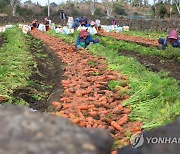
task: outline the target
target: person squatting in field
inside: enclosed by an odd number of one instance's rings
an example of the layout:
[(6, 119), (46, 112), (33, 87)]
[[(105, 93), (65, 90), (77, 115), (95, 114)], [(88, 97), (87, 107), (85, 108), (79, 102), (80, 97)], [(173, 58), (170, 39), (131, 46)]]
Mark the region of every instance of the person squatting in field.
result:
[(167, 47), (168, 43), (168, 42), (174, 47), (179, 47), (180, 49), (180, 38), (178, 36), (178, 32), (175, 30), (171, 30), (169, 34), (165, 39), (161, 38), (158, 39), (158, 44), (159, 42), (158, 49), (163, 50)]
[(32, 21), (32, 27), (37, 28), (38, 28), (39, 25), (37, 19), (36, 19)]
[(86, 27), (90, 27), (90, 23), (89, 25), (88, 20), (86, 16), (84, 16), (80, 18), (80, 23), (81, 25), (79, 26), (84, 27), (82, 26)]
[(76, 18), (72, 26), (73, 29), (77, 29), (80, 25), (80, 18)]
[(96, 22), (92, 21), (91, 20), (90, 27), (89, 26), (87, 31), (91, 34), (89, 35), (93, 35), (97, 34), (97, 31), (95, 27), (95, 23)]
[(82, 49), (87, 47), (93, 44), (98, 43), (99, 43), (99, 39), (93, 39), (93, 37), (91, 36), (87, 30), (81, 30), (80, 33), (77, 38), (75, 47), (78, 49)]

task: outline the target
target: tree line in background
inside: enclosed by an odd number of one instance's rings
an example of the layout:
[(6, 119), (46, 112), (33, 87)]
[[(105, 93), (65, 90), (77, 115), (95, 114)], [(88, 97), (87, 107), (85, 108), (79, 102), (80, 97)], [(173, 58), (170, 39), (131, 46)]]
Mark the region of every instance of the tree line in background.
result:
[[(75, 1), (68, 1), (59, 5), (52, 3), (50, 4), (51, 14), (52, 15), (54, 16), (59, 15), (59, 10), (64, 9), (67, 13), (68, 15), (73, 16), (80, 16), (88, 14), (92, 16), (109, 17), (111, 17), (117, 15), (125, 16), (129, 15), (129, 12), (135, 17), (139, 15), (140, 14), (147, 14), (151, 15), (151, 18), (164, 18), (169, 17), (171, 18), (172, 16), (179, 17), (180, 15), (180, 0), (153, 0), (153, 4), (150, 4), (150, 0), (102, 0), (101, 4), (96, 1), (98, 0), (82, 0), (78, 1), (74, 0)], [(27, 1), (23, 4), (20, 0), (0, 0), (0, 15), (15, 16), (22, 16), (24, 17), (28, 15), (37, 16), (47, 16), (48, 6), (42, 6), (37, 3), (36, 4), (31, 1), (32, 0)], [(128, 6), (132, 8), (137, 8), (135, 12), (131, 12), (131, 10), (127, 10)], [(85, 9), (84, 13), (83, 13), (82, 9)], [(83, 7), (86, 6), (87, 6), (87, 8)], [(149, 8), (149, 11), (148, 9), (144, 8)], [(82, 8), (81, 5), (83, 6)]]

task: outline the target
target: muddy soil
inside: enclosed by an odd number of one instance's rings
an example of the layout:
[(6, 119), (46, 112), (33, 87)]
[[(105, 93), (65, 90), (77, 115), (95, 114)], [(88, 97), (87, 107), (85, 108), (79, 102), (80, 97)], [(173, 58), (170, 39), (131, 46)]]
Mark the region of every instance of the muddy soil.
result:
[(174, 78), (178, 80), (180, 80), (180, 62), (179, 62), (165, 58), (162, 57), (150, 56), (143, 55), (136, 52), (126, 51), (119, 50), (119, 55), (128, 56), (136, 58), (140, 63), (144, 65), (148, 68), (149, 68), (155, 72), (158, 72), (162, 70), (162, 71), (169, 72), (169, 76)]
[(31, 41), (30, 47), (30, 51), (32, 54), (37, 64), (37, 67), (33, 67), (33, 73), (31, 77), (30, 78), (30, 82), (29, 86), (21, 88), (22, 89), (16, 89), (14, 92), (14, 97), (17, 98), (21, 98), (27, 102), (29, 104), (30, 108), (41, 111), (46, 111), (50, 110), (50, 106), (53, 100), (54, 101), (59, 100), (60, 96), (60, 95), (63, 91), (63, 89), (61, 83), (62, 77), (64, 73), (63, 68), (64, 64), (63, 64), (53, 50), (52, 50), (46, 45), (42, 43), (37, 44), (34, 42), (38, 41), (37, 40)]

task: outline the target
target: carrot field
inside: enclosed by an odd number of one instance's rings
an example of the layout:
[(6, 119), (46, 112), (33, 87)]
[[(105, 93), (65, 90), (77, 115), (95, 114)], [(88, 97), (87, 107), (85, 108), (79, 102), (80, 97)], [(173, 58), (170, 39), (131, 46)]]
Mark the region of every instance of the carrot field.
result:
[[(11, 104), (26, 105), (37, 110), (59, 117), (67, 118), (80, 127), (105, 129), (110, 133), (114, 140), (114, 145), (112, 151), (130, 143), (129, 139), (132, 135), (146, 130), (150, 130), (172, 122), (180, 116), (180, 84), (179, 79), (180, 65), (180, 49), (168, 46), (166, 50), (161, 51), (157, 49), (157, 38), (166, 36), (164, 33), (150, 32), (139, 32), (133, 31), (116, 33), (112, 32), (107, 33), (102, 31), (92, 37), (100, 39), (100, 43), (92, 45), (86, 49), (78, 50), (74, 47), (76, 39), (79, 33), (77, 30), (72, 34), (67, 35), (56, 33), (52, 30), (46, 32), (42, 32), (36, 29), (31, 31), (28, 35), (23, 34), (16, 26), (1, 34), (1, 38), (5, 38), (0, 47), (0, 94), (0, 104)], [(150, 61), (157, 59), (153, 64)], [(147, 62), (148, 57), (152, 59)], [(142, 59), (146, 59), (146, 62), (140, 60)], [(37, 103), (33, 104), (34, 100)]]

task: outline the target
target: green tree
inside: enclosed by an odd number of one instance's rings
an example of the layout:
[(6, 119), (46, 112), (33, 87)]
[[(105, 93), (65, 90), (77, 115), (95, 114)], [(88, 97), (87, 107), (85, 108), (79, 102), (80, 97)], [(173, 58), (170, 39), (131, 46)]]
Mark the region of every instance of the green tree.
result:
[(12, 16), (15, 16), (16, 14), (16, 8), (17, 6), (20, 2), (20, 0), (9, 0), (11, 8), (12, 8)]
[(126, 11), (122, 8), (122, 4), (117, 2), (116, 4), (115, 2), (113, 8), (114, 6), (114, 13), (118, 14), (119, 15), (127, 15)]
[(0, 12), (3, 13), (5, 12), (8, 6), (8, 1), (6, 0), (0, 0)]

